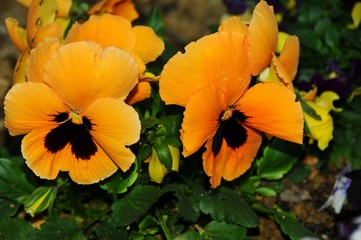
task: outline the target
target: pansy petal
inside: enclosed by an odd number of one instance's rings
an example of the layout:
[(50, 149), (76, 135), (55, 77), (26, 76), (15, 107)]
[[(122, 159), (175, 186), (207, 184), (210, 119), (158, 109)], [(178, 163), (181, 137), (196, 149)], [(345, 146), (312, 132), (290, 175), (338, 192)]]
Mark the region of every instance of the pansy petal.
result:
[(50, 57), (60, 46), (60, 41), (56, 38), (48, 38), (43, 42), (39, 44), (36, 48), (32, 50), (27, 62), (26, 69), (27, 69), (26, 74), (27, 80), (33, 82), (43, 82), (44, 68), (46, 62)]
[(59, 38), (59, 40), (62, 36), (62, 32), (61, 25), (57, 22), (52, 22), (54, 23), (49, 23), (45, 25), (38, 27), (38, 30), (34, 38), (33, 39), (33, 46), (35, 47), (40, 43), (44, 41), (45, 39), (50, 38)]
[(248, 30), (248, 27), (244, 24), (242, 22), (240, 17), (236, 16), (232, 16), (222, 21), (221, 25), (219, 26), (218, 31), (228, 31), (237, 32), (243, 34), (247, 34)]
[(77, 159), (74, 161), (71, 169), (69, 169), (69, 175), (73, 181), (79, 184), (91, 184), (96, 183), (110, 176), (116, 172), (118, 168), (110, 158), (107, 153), (104, 152), (103, 149), (97, 145), (97, 152), (88, 160)]
[(240, 101), (237, 109), (248, 117), (244, 124), (249, 127), (259, 130), (273, 136), (296, 143), (302, 143), (304, 122), (303, 119), (303, 115), (301, 106), (299, 102), (295, 102), (295, 94), (284, 86), (272, 83), (259, 83), (249, 89)]
[(274, 55), (272, 59), (272, 62), (271, 67), (273, 67), (273, 70), (277, 73), (275, 77), (276, 77), (276, 82), (277, 82), (287, 87), (292, 91), (294, 91), (294, 89), (291, 77), (289, 73), (285, 67), (278, 58)]
[(13, 85), (20, 83), (26, 82), (26, 64), (29, 57), (30, 53), (28, 50), (24, 50), (26, 51), (23, 51), (17, 60), (16, 64), (14, 68), (13, 81)]
[(66, 103), (74, 109), (80, 110), (85, 108), (96, 99), (100, 97), (118, 97), (124, 100), (132, 88), (136, 85), (138, 78), (138, 66), (133, 58), (123, 50), (112, 47), (107, 48), (103, 52), (98, 44), (87, 42), (76, 42), (60, 47), (51, 57), (47, 62), (44, 69), (44, 82), (50, 85), (55, 91), (59, 92)]
[(15, 46), (15, 47), (21, 51), (25, 51), (26, 50), (28, 46), (27, 42), (25, 28), (24, 30), (21, 26), (20, 28), (18, 21), (15, 18), (9, 17), (5, 19), (5, 21), (6, 27), (10, 38)]
[(57, 17), (62, 18), (67, 18), (72, 5), (72, 0), (57, 0), (58, 11), (57, 12)]
[(130, 21), (132, 21), (138, 18), (139, 16), (139, 15), (133, 3), (129, 0), (118, 0), (118, 2), (114, 7), (112, 14), (124, 17)]
[(273, 11), (273, 8), (267, 5), (266, 1), (260, 1), (256, 6), (253, 15), (249, 28), (248, 43), (249, 41), (249, 55), (252, 75), (256, 76), (257, 75), (270, 64), (272, 54), (276, 49), (278, 38), (278, 30), (277, 21)]
[(249, 169), (256, 155), (261, 144), (262, 138), (258, 132), (253, 130), (246, 127), (247, 133), (247, 139), (245, 143), (241, 146), (239, 148), (233, 149), (229, 147), (224, 139), (222, 143), (221, 149), (217, 156), (214, 156), (212, 149), (212, 140), (206, 143), (206, 152), (202, 155), (204, 169), (207, 175), (211, 177), (210, 180), (211, 186), (214, 188), (220, 185), (221, 179), (223, 178), (228, 181), (232, 180), (239, 177)]
[(16, 135), (25, 134), (36, 128), (47, 126), (51, 126), (55, 124), (53, 114), (69, 111), (62, 102), (58, 95), (46, 85), (42, 83), (27, 82), (25, 83), (20, 83), (15, 85), (10, 89), (5, 98), (5, 125), (8, 129), (11, 135)]
[[(300, 50), (299, 41), (297, 37), (295, 36), (291, 36), (286, 39), (286, 40), (285, 44), (279, 57), (278, 56), (279, 61), (285, 69), (290, 77), (290, 81), (293, 81), (297, 73), (297, 71), (299, 60)], [(278, 71), (278, 67), (277, 64), (275, 64), (277, 72), (278, 72), (282, 79), (282, 74)]]
[(44, 143), (45, 136), (49, 133), (52, 128), (50, 125), (49, 127), (36, 129), (27, 134), (22, 141), (22, 148), (21, 146), (23, 156), (26, 161), (26, 163), (31, 170), (38, 176), (44, 179), (54, 179), (57, 177), (59, 170), (59, 166), (61, 163), (59, 157), (60, 152), (55, 154), (50, 152), (45, 148)]
[(151, 93), (151, 86), (149, 82), (139, 82), (132, 90), (129, 94), (125, 101), (126, 101), (127, 104), (132, 105), (136, 103), (144, 100), (150, 97)]
[(211, 86), (201, 90), (195, 94), (191, 97), (189, 102), (186, 107), (184, 114), (184, 120), (183, 118), (181, 137), (183, 144), (183, 154), (185, 157), (190, 155), (196, 151), (209, 139), (214, 135), (216, 131), (219, 124), (219, 115), (228, 108), (223, 98), (218, 91), (214, 86)]
[(100, 16), (92, 15), (89, 20), (81, 24), (75, 23), (72, 27), (68, 33), (66, 40), (68, 42), (84, 41), (85, 40), (89, 41), (93, 41), (99, 44), (104, 48), (112, 46), (124, 49), (130, 51), (132, 51), (135, 45), (136, 37), (133, 30), (130, 22), (126, 19), (119, 16), (115, 16), (110, 14), (105, 14)]
[(102, 98), (97, 100), (86, 109), (83, 114), (92, 120), (93, 125), (91, 132), (90, 132), (97, 144), (101, 147), (114, 163), (120, 167), (123, 171), (127, 170), (135, 160), (135, 155), (126, 147), (136, 143), (139, 139), (140, 135), (140, 121), (137, 112), (131, 107), (120, 100), (112, 98)]
[(133, 29), (136, 36), (136, 40), (135, 45), (133, 50), (143, 61), (146, 64), (153, 61), (163, 52), (164, 48), (164, 43), (155, 33), (152, 28), (145, 26), (134, 26)]
[(184, 54), (178, 53), (168, 61), (163, 70), (160, 80), (160, 94), (163, 100), (168, 104), (175, 104), (185, 106), (191, 96), (200, 89), (208, 85), (212, 84), (223, 90), (226, 94), (226, 102), (232, 105), (246, 90), (250, 81), (250, 73), (247, 55), (244, 46), (244, 35), (238, 33), (225, 31), (206, 36), (188, 45)]

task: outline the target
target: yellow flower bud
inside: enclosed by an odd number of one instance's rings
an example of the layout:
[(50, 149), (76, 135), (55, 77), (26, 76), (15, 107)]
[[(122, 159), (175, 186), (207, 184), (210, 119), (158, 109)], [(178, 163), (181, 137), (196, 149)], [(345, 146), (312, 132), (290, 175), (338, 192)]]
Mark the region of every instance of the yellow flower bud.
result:
[(34, 215), (43, 211), (47, 209), (54, 200), (55, 198), (55, 192), (53, 188), (51, 187), (39, 187), (30, 195), (25, 204), (25, 211), (33, 217)]

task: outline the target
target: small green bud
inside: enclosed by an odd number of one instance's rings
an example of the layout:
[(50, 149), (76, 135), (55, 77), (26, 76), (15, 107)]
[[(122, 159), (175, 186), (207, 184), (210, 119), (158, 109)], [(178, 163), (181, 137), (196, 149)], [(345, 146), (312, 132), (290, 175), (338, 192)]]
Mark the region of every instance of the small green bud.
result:
[(55, 191), (53, 187), (39, 187), (31, 194), (25, 203), (25, 211), (33, 217), (34, 215), (43, 211), (47, 209), (54, 200), (55, 198)]

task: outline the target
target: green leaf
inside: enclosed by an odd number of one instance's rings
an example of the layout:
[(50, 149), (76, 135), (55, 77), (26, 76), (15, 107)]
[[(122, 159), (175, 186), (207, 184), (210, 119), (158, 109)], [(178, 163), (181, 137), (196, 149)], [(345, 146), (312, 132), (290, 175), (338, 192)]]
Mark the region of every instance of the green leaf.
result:
[(292, 240), (298, 240), (302, 238), (303, 237), (316, 237), (313, 233), (301, 225), (299, 222), (293, 215), (278, 208), (274, 208), (273, 211), (273, 215), (275, 220), (280, 226), (283, 232), (284, 233), (288, 235)]
[(194, 231), (195, 230), (191, 230), (186, 232), (182, 234), (181, 234), (174, 238), (174, 240), (203, 240), (203, 239), (199, 233)]
[(302, 100), (300, 101), (302, 108), (302, 110), (307, 114), (316, 120), (317, 120), (321, 121), (322, 119), (320, 115), (318, 115), (314, 108), (311, 107), (306, 101)]
[(206, 214), (210, 214), (213, 219), (219, 222), (232, 223), (241, 225), (250, 228), (258, 226), (258, 217), (250, 206), (244, 201), (242, 197), (237, 194), (233, 191), (223, 187), (221, 187), (218, 192), (217, 190), (210, 192), (211, 193), (206, 192), (200, 195), (200, 201), (199, 205), (202, 212)]
[(154, 143), (154, 147), (159, 158), (159, 159), (163, 166), (165, 166), (168, 171), (171, 171), (172, 169), (172, 158), (171, 153), (169, 149), (168, 144), (165, 140), (164, 142), (164, 138), (157, 138), (155, 142)]
[(212, 221), (204, 227), (205, 232), (203, 235), (202, 233), (203, 239), (207, 239), (212, 240), (210, 239), (219, 240), (238, 240), (245, 239), (246, 237), (246, 228), (244, 227), (232, 224), (228, 224), (221, 222)]
[(104, 183), (100, 184), (100, 187), (105, 190), (109, 193), (111, 194), (116, 193), (116, 194), (125, 193), (128, 189), (131, 185), (132, 186), (137, 179), (139, 174), (138, 169), (134, 164), (131, 170), (132, 171), (128, 171), (124, 174), (117, 174), (119, 173), (114, 174), (111, 178), (107, 179)]
[(158, 36), (162, 36), (162, 34), (164, 27), (164, 23), (162, 19), (161, 19), (157, 8), (155, 7), (154, 6), (151, 10), (151, 12), (145, 24), (146, 25), (152, 28), (154, 31)]
[(294, 167), (287, 173), (285, 177), (291, 181), (296, 184), (300, 183), (302, 180), (306, 178), (310, 175), (312, 171), (310, 167), (309, 166), (304, 164), (300, 164), (300, 165)]
[(33, 239), (35, 238), (30, 238), (34, 231), (34, 228), (27, 222), (26, 221), (19, 218), (11, 218), (5, 217), (2, 215), (0, 222), (0, 239), (13, 240), (24, 240)]
[(0, 197), (5, 197), (20, 203), (23, 203), (26, 199), (33, 191), (36, 188), (27, 180), (25, 175), (19, 164), (15, 161), (3, 158), (0, 158)]
[(149, 234), (153, 235), (159, 231), (159, 222), (153, 216), (149, 215), (147, 215), (139, 224), (138, 226), (139, 230), (140, 233), (144, 235)]
[(2, 217), (10, 217), (14, 216), (17, 212), (19, 208), (20, 204), (16, 202), (10, 200), (4, 199), (0, 199), (0, 212)]
[(146, 185), (137, 185), (123, 198), (112, 205), (113, 214), (112, 219), (117, 225), (118, 227), (122, 227), (127, 226), (132, 223), (138, 220), (142, 216), (147, 213), (150, 208), (157, 200), (161, 195), (161, 193), (159, 189), (152, 186)]
[(76, 227), (74, 223), (70, 222), (69, 220), (61, 219), (55, 219), (57, 220), (50, 221), (46, 221), (41, 225), (41, 229), (36, 231), (34, 234), (34, 239), (84, 239), (83, 236), (82, 232)]
[(97, 224), (93, 229), (98, 238), (95, 239), (104, 240), (111, 240), (128, 239), (127, 233), (126, 229), (118, 228), (112, 221), (108, 220), (107, 221)]
[(282, 178), (284, 174), (285, 174), (291, 169), (294, 164), (298, 159), (298, 157), (301, 153), (302, 145), (297, 144), (278, 139), (274, 139), (270, 145), (265, 148), (264, 152), (263, 157), (256, 162), (258, 168), (257, 171), (258, 177), (269, 180), (276, 180)]
[(187, 221), (195, 222), (198, 220), (200, 213), (199, 207), (193, 196), (194, 195), (188, 196), (185, 193), (185, 189), (180, 185), (173, 184), (169, 184), (162, 189), (162, 192), (167, 192), (174, 191), (175, 196), (178, 198), (178, 202), (175, 204), (177, 208), (177, 216)]

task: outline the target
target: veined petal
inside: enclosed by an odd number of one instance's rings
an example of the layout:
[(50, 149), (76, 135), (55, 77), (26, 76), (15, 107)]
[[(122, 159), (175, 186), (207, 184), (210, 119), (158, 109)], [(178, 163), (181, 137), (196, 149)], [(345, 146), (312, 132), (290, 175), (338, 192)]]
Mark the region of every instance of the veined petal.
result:
[(5, 125), (8, 129), (11, 135), (18, 135), (25, 134), (36, 128), (40, 128), (46, 126), (55, 126), (54, 118), (53, 114), (70, 111), (63, 103), (57, 94), (46, 85), (42, 83), (26, 82), (14, 85), (9, 91), (6, 96), (4, 105), (5, 111)]
[(66, 40), (68, 42), (84, 41), (85, 40), (89, 41), (93, 41), (99, 44), (104, 48), (112, 46), (124, 49), (129, 51), (133, 51), (136, 41), (136, 37), (130, 22), (126, 19), (122, 17), (109, 14), (105, 14), (100, 16), (92, 15), (89, 20), (81, 24), (75, 23), (72, 27), (68, 33)]
[(224, 98), (220, 93), (214, 86), (210, 86), (201, 90), (192, 96), (186, 107), (184, 114), (184, 117), (182, 125), (181, 138), (183, 145), (183, 154), (185, 157), (190, 155), (197, 151), (203, 144), (214, 135), (216, 131), (219, 124), (219, 115), (228, 108), (224, 100)]
[(136, 40), (134, 48), (134, 51), (143, 61), (146, 64), (153, 61), (163, 52), (164, 48), (164, 43), (155, 33), (152, 28), (145, 26), (134, 26), (133, 29), (136, 36)]
[(272, 62), (271, 67), (273, 67), (277, 74), (276, 75), (277, 80), (279, 80), (275, 82), (278, 83), (277, 82), (285, 86), (291, 90), (292, 91), (294, 91), (294, 88), (291, 77), (289, 73), (285, 67), (277, 57), (277, 56), (274, 55), (272, 59)]
[(246, 35), (248, 31), (248, 27), (244, 24), (242, 22), (240, 17), (236, 16), (232, 16), (222, 21), (221, 25), (219, 26), (218, 31), (229, 31), (241, 33)]
[(146, 99), (150, 97), (151, 93), (151, 86), (149, 82), (139, 82), (131, 91), (125, 100), (127, 104), (132, 105), (136, 103)]
[(206, 145), (206, 152), (204, 152), (202, 157), (203, 161), (203, 166), (205, 171), (207, 175), (211, 177), (210, 182), (212, 187), (215, 188), (220, 185), (221, 179), (223, 178), (228, 181), (232, 180), (239, 177), (249, 169), (256, 155), (261, 144), (262, 138), (260, 133), (249, 128), (245, 127), (247, 131), (247, 139), (245, 143), (241, 146), (239, 148), (233, 149), (229, 147), (224, 139), (223, 140), (221, 149), (217, 156), (215, 157), (212, 151), (212, 140), (208, 141)]
[(244, 124), (249, 127), (259, 130), (273, 136), (289, 141), (301, 144), (303, 136), (303, 127), (304, 125), (302, 109), (300, 103), (295, 101), (295, 94), (284, 86), (272, 83), (259, 83), (249, 89), (240, 101), (237, 109), (248, 117)]
[(112, 98), (101, 98), (97, 100), (86, 109), (83, 114), (92, 120), (93, 126), (90, 132), (94, 139), (114, 163), (124, 171), (128, 169), (135, 160), (135, 155), (127, 147), (137, 142), (140, 137), (140, 129), (141, 127), (139, 117), (136, 111), (131, 107), (120, 100)]
[(32, 50), (27, 62), (26, 69), (27, 69), (26, 74), (27, 80), (33, 82), (41, 82), (43, 81), (44, 69), (45, 64), (52, 54), (57, 51), (57, 50), (60, 46), (60, 42), (59, 39), (55, 38), (48, 38), (43, 42), (39, 44), (36, 48)]
[(260, 1), (256, 6), (253, 15), (249, 28), (248, 42), (249, 48), (248, 47), (252, 75), (256, 76), (257, 75), (270, 64), (272, 53), (276, 50), (278, 38), (278, 30), (277, 21), (272, 8), (264, 1)]
[(79, 110), (84, 109), (97, 98), (104, 97), (115, 97), (125, 99), (137, 82), (138, 76), (138, 66), (133, 58), (123, 50), (112, 47), (107, 48), (103, 52), (99, 44), (88, 42), (71, 43), (59, 48), (46, 63), (44, 69), (44, 82), (48, 84), (56, 91), (60, 93), (65, 102), (74, 109)]
[[(300, 51), (299, 42), (298, 38), (295, 36), (291, 36), (286, 39), (286, 40), (285, 44), (279, 57), (278, 58), (279, 61), (282, 65), (289, 76), (290, 77), (290, 81), (293, 81), (297, 73), (297, 71), (299, 60)], [(276, 68), (277, 71), (282, 79), (282, 75), (285, 75), (280, 71), (279, 70), (277, 64), (275, 64)]]
[(15, 47), (21, 51), (25, 51), (26, 50), (28, 46), (25, 29), (21, 27), (20, 27), (18, 22), (15, 18), (9, 17), (5, 19), (5, 21), (6, 27), (10, 38), (15, 46)]
[(244, 42), (244, 35), (238, 33), (225, 31), (206, 36), (188, 45), (184, 54), (178, 53), (173, 57), (169, 61), (164, 67), (160, 80), (160, 94), (163, 100), (168, 104), (175, 104), (185, 106), (193, 94), (204, 87), (211, 84), (216, 86), (224, 92), (227, 104), (232, 105), (246, 90), (250, 82), (250, 73), (248, 60)]

